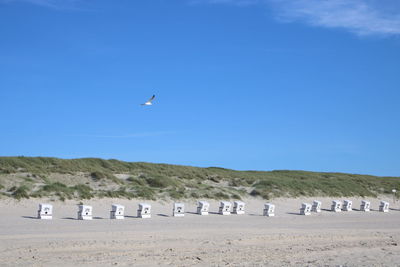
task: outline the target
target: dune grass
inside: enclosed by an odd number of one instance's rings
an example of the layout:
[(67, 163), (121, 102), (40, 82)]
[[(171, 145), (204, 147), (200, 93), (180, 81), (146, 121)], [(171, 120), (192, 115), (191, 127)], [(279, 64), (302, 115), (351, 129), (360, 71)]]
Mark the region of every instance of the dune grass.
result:
[[(0, 187), (0, 192), (11, 197), (19, 198), (32, 197), (57, 196), (61, 199), (85, 199), (95, 197), (115, 197), (152, 199), (169, 198), (178, 199), (191, 198), (236, 199), (251, 196), (267, 199), (284, 196), (292, 197), (305, 196), (330, 196), (334, 197), (367, 196), (376, 196), (380, 194), (391, 194), (392, 189), (400, 190), (400, 177), (381, 177), (341, 173), (329, 173), (281, 170), (277, 171), (237, 171), (213, 167), (207, 168), (138, 162), (126, 162), (115, 160), (107, 160), (94, 158), (68, 159), (37, 157), (0, 157), (0, 171), (1, 185), (5, 181), (15, 183), (12, 191)], [(55, 180), (54, 173), (62, 176), (85, 174), (79, 183), (69, 184), (62, 180)], [(16, 179), (17, 175), (28, 174), (22, 179)], [(126, 179), (117, 178), (121, 174), (128, 175)]]
[(95, 196), (92, 192), (93, 190), (88, 186), (83, 184), (79, 184), (72, 186), (68, 186), (62, 183), (58, 182), (47, 184), (40, 187), (40, 189), (36, 191), (31, 194), (32, 197), (57, 196), (62, 200), (78, 198), (79, 199), (90, 199)]
[(17, 199), (28, 198), (29, 198), (28, 187), (26, 185), (22, 185), (18, 187), (12, 187), (10, 191), (13, 193), (10, 195)]

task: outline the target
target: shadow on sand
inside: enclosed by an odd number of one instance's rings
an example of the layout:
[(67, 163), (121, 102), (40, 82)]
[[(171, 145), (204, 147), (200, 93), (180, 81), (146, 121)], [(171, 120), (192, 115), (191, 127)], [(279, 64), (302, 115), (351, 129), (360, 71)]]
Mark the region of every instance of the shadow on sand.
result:
[(135, 219), (139, 217), (131, 215), (126, 215), (123, 217), (128, 218), (134, 218)]
[(29, 219), (39, 219), (37, 217), (29, 216), (21, 216), (22, 218)]
[(291, 212), (287, 212), (286, 214), (295, 215), (302, 215), (299, 213)]
[(320, 210), (325, 211), (332, 212), (332, 210), (330, 209), (322, 209)]

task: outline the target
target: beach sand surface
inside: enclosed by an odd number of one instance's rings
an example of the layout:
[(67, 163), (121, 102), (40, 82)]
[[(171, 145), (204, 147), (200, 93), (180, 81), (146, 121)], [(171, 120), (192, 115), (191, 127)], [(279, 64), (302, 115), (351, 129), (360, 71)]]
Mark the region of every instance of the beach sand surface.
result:
[[(349, 198), (353, 203), (354, 211), (336, 213), (329, 211), (332, 198), (315, 198), (276, 199), (269, 201), (276, 205), (275, 217), (262, 216), (265, 201), (257, 199), (246, 199), (246, 214), (224, 216), (217, 214), (219, 201), (209, 200), (211, 207), (209, 216), (195, 215), (196, 201), (185, 201), (185, 217), (172, 217), (172, 201), (160, 202), (137, 200), (99, 199), (84, 201), (84, 204), (93, 205), (93, 220), (87, 221), (77, 220), (78, 201), (50, 202), (45, 199), (33, 199), (18, 201), (7, 199), (0, 200), (0, 266), (180, 266), (400, 266), (400, 202), (394, 203), (392, 199), (383, 197), (379, 199), (371, 199), (371, 212), (358, 211), (362, 198)], [(304, 216), (298, 214), (302, 202), (311, 203), (313, 199), (322, 200), (322, 212)], [(38, 204), (47, 202), (53, 204), (53, 220), (36, 220)], [(125, 205), (125, 220), (110, 220), (108, 216), (113, 203)], [(152, 218), (148, 219), (135, 218), (139, 202), (145, 202), (152, 205)], [(388, 213), (377, 212), (380, 199), (390, 202), (391, 208)]]

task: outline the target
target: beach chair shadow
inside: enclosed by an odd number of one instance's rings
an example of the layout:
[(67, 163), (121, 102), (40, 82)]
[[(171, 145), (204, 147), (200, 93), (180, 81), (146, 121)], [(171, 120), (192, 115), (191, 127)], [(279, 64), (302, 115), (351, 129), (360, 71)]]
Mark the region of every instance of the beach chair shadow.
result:
[(105, 219), (102, 217), (93, 217), (93, 219), (98, 220)]
[(332, 212), (332, 210), (330, 209), (322, 209), (320, 210), (325, 211)]
[(253, 214), (247, 214), (250, 216), (262, 216), (264, 215), (257, 214), (251, 213)]
[(196, 212), (184, 212), (188, 214), (193, 214), (198, 215), (198, 213)]
[(390, 208), (389, 209), (389, 210), (396, 211), (400, 211), (400, 209)]
[(21, 216), (22, 218), (29, 219), (39, 219), (37, 217), (29, 216)]
[(76, 218), (70, 217), (65, 217), (60, 219), (69, 220), (78, 220)]
[(300, 213), (288, 212), (285, 214), (296, 215), (302, 215)]
[(135, 218), (135, 219), (139, 217), (131, 215), (126, 215), (123, 217), (128, 218)]
[(166, 217), (171, 217), (169, 215), (163, 214), (157, 214), (157, 216)]

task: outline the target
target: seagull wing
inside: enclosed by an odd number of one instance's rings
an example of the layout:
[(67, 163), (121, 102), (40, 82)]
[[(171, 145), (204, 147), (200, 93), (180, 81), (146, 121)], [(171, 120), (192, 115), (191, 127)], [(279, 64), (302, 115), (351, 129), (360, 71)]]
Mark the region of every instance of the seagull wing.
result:
[(147, 101), (149, 102), (153, 101), (155, 97), (155, 95), (154, 95)]

